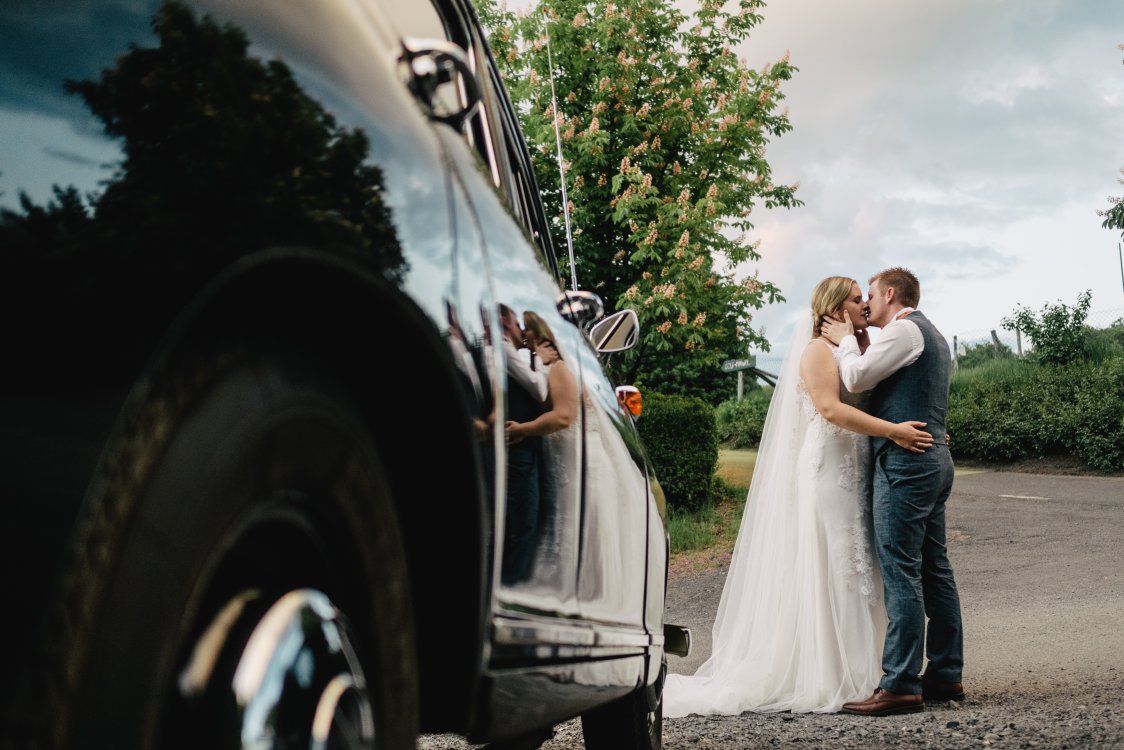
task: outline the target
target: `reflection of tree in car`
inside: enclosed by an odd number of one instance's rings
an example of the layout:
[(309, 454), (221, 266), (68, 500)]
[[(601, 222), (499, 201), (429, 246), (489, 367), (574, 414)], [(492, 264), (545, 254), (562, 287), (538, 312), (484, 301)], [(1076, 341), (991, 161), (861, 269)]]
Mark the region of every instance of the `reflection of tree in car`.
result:
[(73, 338), (65, 344), (94, 348), (90, 333), (145, 336), (145, 325), (163, 326), (169, 317), (152, 311), (174, 311), (219, 270), (250, 252), (277, 245), (305, 245), (351, 255), (396, 282), (403, 272), (403, 260), (383, 192), (381, 169), (366, 162), (370, 143), (362, 130), (338, 127), (333, 116), (300, 88), (289, 68), (279, 60), (264, 61), (249, 55), (246, 33), (232, 25), (197, 18), (179, 2), (167, 2), (152, 20), (159, 47), (132, 46), (95, 80), (59, 82), (67, 91), (80, 97), (103, 124), (106, 135), (122, 140), (123, 158), (100, 194), (81, 195), (76, 188), (55, 186), (53, 199), (40, 206), (21, 193), (19, 210), (0, 209), (0, 275), (21, 280), (18, 289), (6, 291), (6, 306), (23, 321), (30, 312), (38, 327), (28, 333), (32, 342), (46, 330)]

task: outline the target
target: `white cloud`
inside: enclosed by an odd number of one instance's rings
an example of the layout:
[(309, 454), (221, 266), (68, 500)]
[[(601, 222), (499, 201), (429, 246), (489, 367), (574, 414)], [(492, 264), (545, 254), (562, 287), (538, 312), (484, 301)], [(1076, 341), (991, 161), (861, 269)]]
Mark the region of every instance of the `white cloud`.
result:
[(1051, 78), (1040, 66), (1031, 64), (1027, 68), (1015, 63), (1016, 71), (1008, 72), (994, 70), (971, 74), (966, 83), (963, 95), (966, 100), (973, 103), (995, 102), (1009, 108), (1014, 107), (1017, 97), (1023, 92), (1051, 88)]
[(1085, 0), (961, 0), (938, 4), (872, 0), (830, 4), (809, 0), (773, 0), (743, 53), (756, 66), (789, 50), (798, 71), (784, 90), (795, 128), (771, 146), (769, 156), (777, 181), (800, 182), (804, 207), (757, 216), (762, 275), (778, 284), (790, 301), (758, 313), (775, 343), (786, 342), (788, 325), (816, 282), (826, 274), (845, 273), (863, 281), (886, 265), (907, 265), (922, 277), (923, 306), (946, 335), (986, 334), (1019, 304), (1036, 308), (1059, 299), (1072, 304), (1083, 289), (1093, 289), (1093, 310), (1124, 307), (1115, 235), (1101, 228), (1096, 211), (1106, 206), (1105, 195), (1121, 192), (1115, 180), (1124, 159), (1124, 55), (1115, 45), (1124, 40), (1124, 4)]

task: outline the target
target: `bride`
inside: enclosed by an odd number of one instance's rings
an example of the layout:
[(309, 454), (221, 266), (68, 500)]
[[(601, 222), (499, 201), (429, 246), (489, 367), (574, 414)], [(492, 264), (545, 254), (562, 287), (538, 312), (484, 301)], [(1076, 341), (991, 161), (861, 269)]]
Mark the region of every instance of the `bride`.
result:
[(798, 325), (770, 403), (743, 518), (713, 628), (712, 653), (693, 676), (668, 675), (664, 693), (665, 717), (693, 714), (739, 714), (746, 711), (836, 712), (846, 701), (866, 698), (879, 683), (886, 617), (881, 597), (881, 578), (871, 546), (871, 479), (869, 435), (885, 436), (910, 451), (923, 452), (933, 441), (920, 422), (889, 423), (861, 411), (859, 398), (841, 387), (832, 344), (818, 335), (822, 320), (848, 312), (852, 321), (865, 321), (862, 293), (857, 281), (843, 277), (828, 277), (813, 290), (810, 318)]

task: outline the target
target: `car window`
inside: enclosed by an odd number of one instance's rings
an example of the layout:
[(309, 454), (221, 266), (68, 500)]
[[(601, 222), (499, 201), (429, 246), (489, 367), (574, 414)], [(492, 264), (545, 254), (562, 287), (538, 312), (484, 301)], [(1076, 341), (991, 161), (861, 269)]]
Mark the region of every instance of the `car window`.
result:
[[(438, 39), (454, 43), (463, 49), (480, 89), (481, 101), (476, 111), (464, 124), (463, 135), (477, 155), (484, 170), (507, 208), (539, 252), (540, 260), (555, 278), (561, 279), (532, 169), (517, 120), (513, 113), (494, 63), (477, 26), (464, 16), (456, 5), (437, 2), (398, 3), (382, 0), (386, 13), (401, 35), (423, 39)], [(451, 85), (440, 90), (444, 96), (455, 96), (457, 92)]]
[(496, 186), (502, 191), (509, 209), (522, 226), (539, 251), (541, 259), (555, 277), (559, 278), (558, 268), (535, 179), (519, 124), (505, 92), (499, 75), (483, 40), (476, 39), (473, 50), (476, 60), (482, 96), (483, 119), (480, 126), (487, 128), (489, 141), (496, 152), (492, 155)]

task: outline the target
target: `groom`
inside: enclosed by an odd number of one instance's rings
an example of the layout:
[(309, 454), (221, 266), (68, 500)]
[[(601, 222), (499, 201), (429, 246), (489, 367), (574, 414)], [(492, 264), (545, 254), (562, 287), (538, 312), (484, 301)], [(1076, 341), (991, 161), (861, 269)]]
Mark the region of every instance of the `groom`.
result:
[[(892, 422), (915, 419), (924, 421), (935, 442), (922, 454), (912, 453), (883, 438), (873, 438), (874, 474), (873, 514), (877, 551), (883, 575), (888, 624), (883, 655), (883, 678), (871, 698), (842, 705), (845, 713), (875, 716), (922, 711), (924, 701), (962, 700), (963, 635), (959, 598), (946, 547), (945, 508), (953, 482), (953, 466), (946, 442), (946, 419), (950, 372), (950, 352), (944, 337), (917, 308), (921, 289), (917, 278), (905, 268), (890, 268), (871, 277), (866, 311), (869, 323), (883, 329), (878, 339), (861, 354), (849, 316), (842, 322), (827, 320), (821, 333), (838, 345), (837, 357), (842, 381), (851, 392), (873, 390), (869, 408), (873, 415)], [(921, 676), (926, 651), (930, 662)]]

